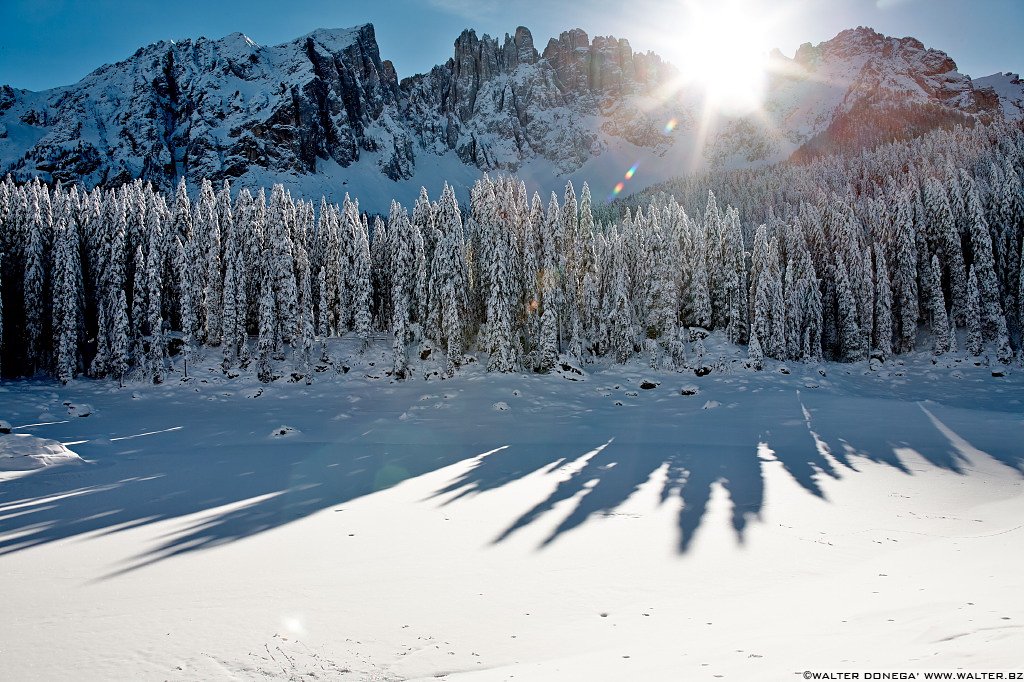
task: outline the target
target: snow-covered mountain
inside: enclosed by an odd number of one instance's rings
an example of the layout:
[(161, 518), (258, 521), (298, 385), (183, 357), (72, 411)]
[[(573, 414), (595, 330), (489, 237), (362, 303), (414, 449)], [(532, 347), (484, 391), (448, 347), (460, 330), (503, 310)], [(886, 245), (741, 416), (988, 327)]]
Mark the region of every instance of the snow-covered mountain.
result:
[(976, 79), (973, 81), (976, 88), (983, 89), (987, 92), (991, 91), (998, 99), (1006, 117), (1010, 119), (1019, 119), (1024, 118), (1024, 83), (1019, 74), (1007, 72)]
[(539, 52), (528, 29), (522, 27), (500, 40), (466, 30), (456, 39), (452, 58), (427, 73), (399, 80), (392, 64), (380, 56), (372, 24), (349, 29), (319, 30), (287, 43), (266, 48), (237, 33), (222, 39), (156, 43), (115, 64), (101, 67), (74, 85), (37, 92), (0, 87), (0, 175), (42, 175), (59, 182), (112, 185), (141, 176), (168, 190), (182, 175), (192, 183), (205, 176), (259, 186), (279, 181), (304, 194), (358, 195), (366, 208), (384, 210), (390, 198), (411, 199), (422, 183), (433, 191), (445, 180), (465, 186), (482, 171), (512, 170), (542, 189), (588, 178), (597, 192), (608, 192), (630, 166), (638, 164), (633, 189), (699, 168), (754, 165), (914, 134), (935, 126), (981, 118), (1024, 117), (1024, 83), (1010, 73), (971, 81), (945, 53), (926, 48), (914, 38), (889, 38), (864, 28), (846, 31), (819, 46), (803, 45), (792, 60), (776, 52), (763, 113), (737, 118), (705, 117), (701, 91), (678, 84), (676, 70), (653, 53), (635, 53), (627, 40), (588, 36), (581, 28), (565, 32)]

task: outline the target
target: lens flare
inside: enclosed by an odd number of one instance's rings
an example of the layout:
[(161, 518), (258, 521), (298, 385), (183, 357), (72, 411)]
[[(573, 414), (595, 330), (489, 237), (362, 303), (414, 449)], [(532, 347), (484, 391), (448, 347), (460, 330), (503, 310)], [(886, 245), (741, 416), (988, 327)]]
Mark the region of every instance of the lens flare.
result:
[(635, 164), (629, 168), (625, 175), (625, 180), (629, 180), (632, 179), (636, 172), (639, 164)]
[(624, 190), (625, 186), (625, 182), (619, 181), (615, 186), (613, 191), (613, 195), (618, 195)]
[(671, 118), (666, 124), (664, 128), (664, 133), (670, 133), (676, 128), (678, 124), (678, 120), (675, 118)]
[(755, 0), (685, 0), (686, 22), (677, 38), (680, 47), (673, 56), (684, 81), (700, 86), (706, 97), (706, 104), (712, 111), (735, 115), (746, 115), (760, 108), (766, 91), (769, 45), (768, 37), (777, 18), (763, 11), (766, 5)]

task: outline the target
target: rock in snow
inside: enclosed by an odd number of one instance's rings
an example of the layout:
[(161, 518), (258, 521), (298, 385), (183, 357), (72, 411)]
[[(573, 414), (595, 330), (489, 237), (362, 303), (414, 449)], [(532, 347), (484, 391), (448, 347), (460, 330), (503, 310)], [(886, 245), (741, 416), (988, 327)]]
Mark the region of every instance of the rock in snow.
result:
[(66, 464), (81, 463), (84, 462), (77, 454), (67, 448), (59, 442), (26, 434), (7, 434), (0, 435), (0, 471), (22, 471)]

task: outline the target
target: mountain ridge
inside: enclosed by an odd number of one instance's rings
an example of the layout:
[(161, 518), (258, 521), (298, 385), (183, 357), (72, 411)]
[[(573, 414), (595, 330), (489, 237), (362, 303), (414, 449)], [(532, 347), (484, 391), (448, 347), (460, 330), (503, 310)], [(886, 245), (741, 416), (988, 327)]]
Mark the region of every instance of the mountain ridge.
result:
[(700, 168), (749, 166), (867, 146), (896, 136), (918, 134), (936, 126), (1024, 116), (1024, 82), (1001, 74), (973, 80), (958, 71), (952, 58), (911, 38), (891, 38), (864, 27), (849, 29), (818, 45), (803, 44), (791, 59), (775, 51), (763, 117), (717, 117), (702, 129), (702, 94), (693, 87), (678, 87), (676, 68), (652, 52), (634, 52), (628, 40), (570, 29), (537, 50), (531, 31), (521, 26), (501, 40), (466, 29), (455, 39), (452, 57), (427, 72), (400, 79), (392, 63), (381, 56), (372, 23), (341, 29), (318, 29), (279, 45), (261, 46), (238, 32), (222, 38), (156, 42), (118, 62), (99, 67), (75, 84), (38, 92), (0, 87), (0, 175), (97, 185), (117, 185), (140, 177), (168, 190), (182, 176), (192, 184), (205, 177), (255, 185), (281, 181), (311, 193), (366, 195), (366, 205), (382, 211), (393, 194), (402, 197), (442, 175), (463, 187), (483, 171), (518, 172), (540, 188), (591, 178), (602, 191), (609, 190), (634, 163), (642, 163), (634, 189)]

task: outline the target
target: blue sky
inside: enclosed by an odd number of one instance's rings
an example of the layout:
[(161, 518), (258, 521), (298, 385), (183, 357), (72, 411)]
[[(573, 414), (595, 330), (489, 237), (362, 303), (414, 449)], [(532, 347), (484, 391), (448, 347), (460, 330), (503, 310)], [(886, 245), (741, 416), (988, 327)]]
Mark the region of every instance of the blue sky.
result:
[[(240, 30), (262, 45), (283, 42), (319, 27), (346, 27), (371, 21), (375, 26), (383, 57), (393, 60), (401, 78), (421, 72), (451, 56), (453, 40), (464, 27), (500, 36), (523, 24), (532, 30), (538, 49), (563, 29), (579, 26), (591, 33), (629, 38), (635, 50), (651, 49), (671, 59), (674, 44), (688, 18), (687, 4), (710, 0), (519, 0), (245, 0), (178, 0), (170, 10), (165, 3), (145, 0), (0, 0), (0, 83), (34, 90), (72, 83), (100, 65), (129, 56), (142, 45), (160, 40), (204, 36), (215, 38)], [(769, 41), (790, 56), (800, 43), (825, 41), (844, 28), (866, 25), (889, 35), (911, 35), (950, 54), (964, 72), (976, 77), (999, 71), (1024, 71), (1024, 0), (745, 0), (753, 12), (773, 13), (784, 7), (786, 20), (773, 27)]]

